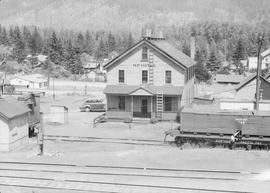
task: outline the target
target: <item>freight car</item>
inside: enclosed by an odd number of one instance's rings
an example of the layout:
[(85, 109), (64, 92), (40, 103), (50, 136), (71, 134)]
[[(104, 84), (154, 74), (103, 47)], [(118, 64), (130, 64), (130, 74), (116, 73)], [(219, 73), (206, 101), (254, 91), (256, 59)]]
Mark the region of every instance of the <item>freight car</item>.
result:
[(194, 144), (198, 144), (205, 143), (212, 146), (218, 145), (229, 146), (231, 149), (237, 146), (241, 146), (249, 149), (257, 147), (261, 148), (265, 148), (269, 149), (270, 145), (270, 131), (269, 127), (270, 123), (270, 114), (266, 112), (262, 112), (256, 113), (249, 111), (235, 112), (221, 111), (217, 112), (205, 111), (198, 111), (191, 108), (186, 108), (181, 113), (181, 125), (172, 131), (165, 132), (165, 136), (170, 135), (175, 137), (175, 142), (180, 146), (186, 142)]

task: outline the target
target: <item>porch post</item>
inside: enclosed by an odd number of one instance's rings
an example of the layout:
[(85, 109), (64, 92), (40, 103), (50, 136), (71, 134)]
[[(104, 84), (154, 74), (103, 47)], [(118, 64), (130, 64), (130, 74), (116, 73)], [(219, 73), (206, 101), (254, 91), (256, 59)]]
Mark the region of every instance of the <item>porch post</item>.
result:
[(131, 108), (132, 118), (133, 116), (133, 96), (131, 96)]
[(153, 96), (150, 97), (151, 101), (150, 99), (151, 109), (151, 117), (152, 119), (153, 107)]

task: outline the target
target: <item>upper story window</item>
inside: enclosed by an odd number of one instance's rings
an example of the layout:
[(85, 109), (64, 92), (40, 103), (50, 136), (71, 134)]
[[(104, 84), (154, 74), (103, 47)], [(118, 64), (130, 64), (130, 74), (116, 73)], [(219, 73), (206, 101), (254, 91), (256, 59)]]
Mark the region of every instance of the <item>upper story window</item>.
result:
[(167, 84), (171, 84), (171, 71), (170, 70), (166, 70), (165, 73), (165, 83)]
[(143, 47), (142, 50), (142, 60), (147, 60), (148, 58), (148, 48), (147, 47)]
[(124, 83), (125, 79), (124, 72), (124, 70), (119, 70), (119, 83)]
[(148, 82), (148, 71), (146, 70), (142, 70), (142, 82), (143, 84)]

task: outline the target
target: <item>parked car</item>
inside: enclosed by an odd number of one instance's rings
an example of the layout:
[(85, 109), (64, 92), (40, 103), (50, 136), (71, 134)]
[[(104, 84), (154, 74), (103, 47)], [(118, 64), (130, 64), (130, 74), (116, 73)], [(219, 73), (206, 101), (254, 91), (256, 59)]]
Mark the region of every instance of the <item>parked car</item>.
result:
[(86, 100), (80, 107), (80, 111), (83, 112), (92, 112), (96, 111), (98, 112), (102, 112), (106, 110), (106, 106), (102, 99), (89, 99), (91, 100)]

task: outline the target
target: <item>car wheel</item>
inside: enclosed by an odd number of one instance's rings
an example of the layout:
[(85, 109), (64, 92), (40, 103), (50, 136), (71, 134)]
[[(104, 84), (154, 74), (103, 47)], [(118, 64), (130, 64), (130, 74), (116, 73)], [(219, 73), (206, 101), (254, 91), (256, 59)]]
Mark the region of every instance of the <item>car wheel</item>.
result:
[(86, 107), (85, 110), (85, 112), (90, 112), (90, 108), (88, 107)]

